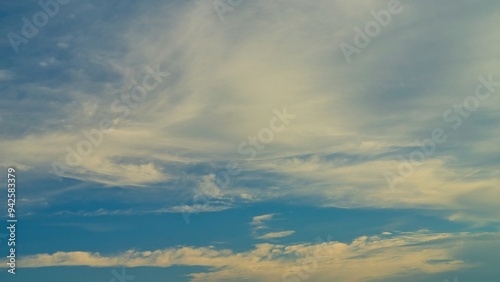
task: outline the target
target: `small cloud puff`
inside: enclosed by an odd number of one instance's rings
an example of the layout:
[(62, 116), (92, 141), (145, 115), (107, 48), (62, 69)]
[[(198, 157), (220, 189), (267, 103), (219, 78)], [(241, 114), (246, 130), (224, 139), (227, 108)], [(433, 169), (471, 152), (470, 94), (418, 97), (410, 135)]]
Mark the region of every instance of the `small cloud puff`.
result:
[(295, 231), (291, 231), (290, 229), (290, 231), (272, 232), (265, 234), (261, 236), (257, 237), (257, 239), (267, 239), (280, 238), (284, 237), (289, 236), (295, 233)]

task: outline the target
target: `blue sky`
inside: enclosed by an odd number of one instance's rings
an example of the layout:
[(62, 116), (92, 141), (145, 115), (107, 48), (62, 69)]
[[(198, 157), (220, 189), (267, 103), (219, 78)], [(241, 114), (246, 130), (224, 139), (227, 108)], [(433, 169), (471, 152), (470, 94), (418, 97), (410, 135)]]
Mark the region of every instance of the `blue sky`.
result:
[[(8, 274), (6, 231), (0, 231), (1, 281), (423, 281), (499, 281), (500, 241), (500, 148), (500, 66), (499, 3), (495, 1), (329, 1), (267, 0), (247, 1), (205, 0), (129, 1), (5, 1), (0, 8), (0, 88), (0, 169), (17, 168), (17, 275)], [(7, 190), (2, 188), (0, 208), (7, 211)], [(0, 173), (0, 181), (7, 184), (6, 173)]]

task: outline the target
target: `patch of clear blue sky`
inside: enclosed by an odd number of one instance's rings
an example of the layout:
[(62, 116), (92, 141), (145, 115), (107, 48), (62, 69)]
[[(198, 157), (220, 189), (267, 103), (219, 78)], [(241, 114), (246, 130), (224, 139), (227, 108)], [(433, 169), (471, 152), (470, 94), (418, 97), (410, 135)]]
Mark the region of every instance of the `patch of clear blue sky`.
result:
[[(133, 249), (147, 251), (185, 246), (202, 247), (212, 245), (218, 248), (230, 249), (236, 252), (252, 250), (254, 244), (268, 242), (283, 244), (314, 242), (319, 238), (326, 242), (327, 239), (349, 243), (355, 238), (366, 235), (377, 235), (386, 231), (396, 233), (428, 229), (435, 232), (455, 232), (464, 231), (465, 225), (438, 218), (423, 210), (383, 209), (351, 209), (323, 208), (275, 202), (267, 202), (216, 212), (195, 214), (190, 217), (190, 223), (186, 224), (180, 213), (172, 213), (137, 215), (116, 215), (90, 216), (70, 215), (48, 216), (58, 209), (46, 209), (47, 215), (37, 215), (20, 218), (19, 239), (23, 244), (19, 251), (21, 255), (44, 253), (53, 253), (59, 251), (80, 251), (99, 252), (104, 255)], [(263, 222), (267, 229), (259, 231), (259, 234), (292, 230), (296, 233), (286, 237), (267, 240), (256, 239), (251, 222), (253, 217), (265, 214), (276, 214), (272, 220)], [(89, 208), (97, 209), (100, 205), (90, 204)]]

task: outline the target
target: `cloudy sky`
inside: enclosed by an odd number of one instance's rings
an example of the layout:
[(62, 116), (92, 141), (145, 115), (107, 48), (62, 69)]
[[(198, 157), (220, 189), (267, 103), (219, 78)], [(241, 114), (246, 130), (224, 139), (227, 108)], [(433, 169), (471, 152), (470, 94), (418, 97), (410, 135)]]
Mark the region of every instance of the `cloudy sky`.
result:
[(0, 231), (1, 281), (289, 281), (499, 281), (500, 249), (500, 32), (500, 2), (494, 0), (390, 1), (211, 0), (101, 1), (42, 0), (38, 1), (4, 1), (0, 8), (0, 92), (0, 168), (2, 221), (7, 225), (7, 168), (16, 168), (17, 248), (16, 276), (7, 273), (8, 229)]

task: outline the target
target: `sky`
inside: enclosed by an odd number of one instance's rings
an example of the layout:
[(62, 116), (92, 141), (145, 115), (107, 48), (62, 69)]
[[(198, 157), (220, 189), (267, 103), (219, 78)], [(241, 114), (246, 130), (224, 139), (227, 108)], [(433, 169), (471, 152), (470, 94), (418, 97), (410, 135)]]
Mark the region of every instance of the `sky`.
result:
[[(397, 1), (199, 0), (125, 1), (20, 0), (3, 2), (0, 8), (0, 179), (1, 185), (0, 281), (112, 281), (276, 281), (291, 282), (314, 281), (437, 281), (500, 281), (500, 114), (500, 16), (500, 2), (492, 0)], [(9, 248), (8, 195), (8, 169), (13, 167), (16, 187), (15, 275), (9, 272)]]

